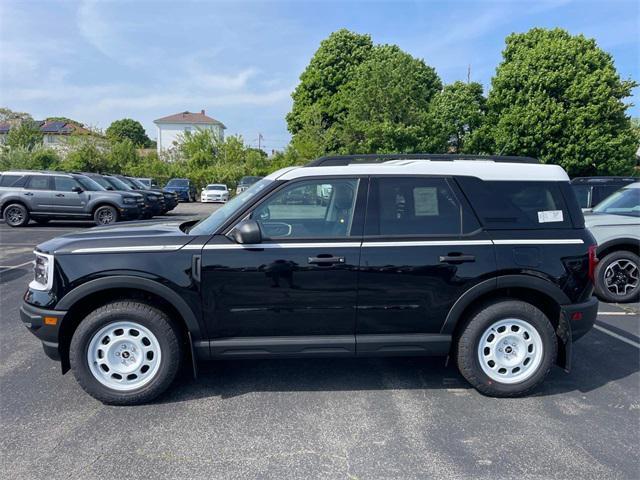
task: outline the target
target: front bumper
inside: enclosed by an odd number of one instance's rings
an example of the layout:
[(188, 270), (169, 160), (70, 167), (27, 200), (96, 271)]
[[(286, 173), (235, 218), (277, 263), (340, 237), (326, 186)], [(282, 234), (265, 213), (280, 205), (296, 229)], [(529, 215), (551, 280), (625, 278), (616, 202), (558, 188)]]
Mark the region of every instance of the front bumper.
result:
[(34, 306), (24, 301), (20, 309), (20, 316), (22, 321), (30, 332), (34, 334), (42, 343), (45, 354), (50, 358), (57, 361), (60, 361), (59, 344), (59, 330), (63, 319), (67, 312), (66, 311), (50, 310)]
[(141, 217), (144, 211), (144, 206), (140, 207), (137, 203), (136, 205), (128, 205), (119, 208), (120, 217), (124, 220), (137, 219)]

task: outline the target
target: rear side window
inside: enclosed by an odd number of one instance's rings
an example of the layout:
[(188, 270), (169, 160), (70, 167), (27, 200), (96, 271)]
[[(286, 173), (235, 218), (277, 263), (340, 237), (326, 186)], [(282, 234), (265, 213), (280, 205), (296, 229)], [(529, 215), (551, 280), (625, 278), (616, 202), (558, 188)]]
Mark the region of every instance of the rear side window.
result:
[(485, 181), (472, 177), (461, 177), (457, 179), (461, 187), (480, 219), (487, 228), (494, 229), (523, 229), (556, 228), (572, 228), (570, 213), (562, 194), (559, 182), (515, 181)]
[(0, 187), (9, 187), (13, 186), (15, 187), (24, 185), (24, 175), (2, 175), (0, 178)]
[(36, 190), (51, 190), (50, 183), (50, 177), (46, 175), (38, 175), (36, 176), (31, 176), (28, 183), (28, 188)]
[(445, 179), (441, 178), (417, 177), (408, 178), (396, 177), (388, 178), (372, 178), (371, 193), (366, 220), (366, 235), (394, 236), (459, 235), (461, 231), (461, 210), (460, 205), (452, 190)]

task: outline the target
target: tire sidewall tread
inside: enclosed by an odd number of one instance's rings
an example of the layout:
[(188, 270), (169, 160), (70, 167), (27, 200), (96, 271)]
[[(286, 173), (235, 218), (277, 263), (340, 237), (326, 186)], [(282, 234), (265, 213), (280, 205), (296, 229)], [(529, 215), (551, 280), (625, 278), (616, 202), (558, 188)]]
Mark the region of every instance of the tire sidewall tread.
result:
[(614, 303), (625, 303), (635, 301), (640, 298), (640, 287), (636, 288), (636, 291), (624, 296), (617, 296), (608, 291), (604, 283), (604, 276), (607, 267), (616, 260), (625, 259), (632, 260), (640, 269), (640, 257), (632, 252), (627, 250), (618, 250), (609, 253), (600, 260), (596, 266), (594, 273), (594, 288), (598, 297), (607, 302)]
[[(473, 312), (470, 316), (455, 345), (455, 354), (459, 370), (465, 379), (481, 393), (486, 395), (498, 397), (514, 397), (525, 396), (538, 387), (547, 376), (556, 359), (558, 347), (556, 334), (551, 323), (544, 313), (531, 304), (517, 300), (499, 300), (484, 305)], [(537, 330), (541, 337), (543, 345), (543, 358), (537, 372), (532, 376), (521, 382), (513, 384), (504, 384), (496, 382), (487, 376), (481, 368), (477, 353), (480, 340), (483, 333), (494, 323), (505, 318), (517, 318), (530, 324)]]
[[(93, 311), (79, 324), (72, 338), (69, 354), (70, 365), (76, 379), (82, 388), (93, 397), (106, 404), (117, 405), (132, 405), (146, 403), (154, 399), (165, 391), (171, 384), (179, 371), (182, 355), (178, 333), (167, 315), (161, 311), (148, 304), (137, 301), (116, 301), (107, 304)], [(110, 389), (102, 384), (94, 377), (89, 368), (87, 358), (87, 350), (92, 337), (103, 327), (109, 323), (124, 319), (134, 321), (144, 326), (153, 332), (159, 343), (162, 354), (159, 369), (154, 379), (145, 385), (136, 390), (121, 392)]]

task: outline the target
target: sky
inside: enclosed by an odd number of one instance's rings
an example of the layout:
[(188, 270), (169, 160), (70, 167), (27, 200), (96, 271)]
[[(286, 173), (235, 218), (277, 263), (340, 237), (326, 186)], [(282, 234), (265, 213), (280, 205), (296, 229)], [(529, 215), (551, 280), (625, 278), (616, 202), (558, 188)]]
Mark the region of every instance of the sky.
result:
[[(239, 134), (253, 146), (262, 133), (264, 150), (281, 149), (290, 141), (284, 117), (291, 107), (291, 93), (321, 40), (340, 27), (371, 35), (374, 43), (395, 44), (434, 67), (445, 83), (466, 79), (469, 65), (472, 79), (483, 84), (487, 93), (507, 35), (535, 27), (560, 28), (595, 39), (600, 47), (612, 55), (622, 78), (640, 81), (640, 4), (637, 0), (457, 1), (213, 1), (34, 1), (0, 0), (0, 106), (31, 113), (35, 119), (62, 115), (104, 130), (112, 121), (127, 117), (141, 121), (151, 139), (156, 137), (154, 119), (186, 110), (196, 112), (202, 110), (227, 126), (226, 134)], [(628, 103), (640, 104), (640, 90), (636, 88)], [(627, 110), (631, 116), (640, 116), (640, 105)]]

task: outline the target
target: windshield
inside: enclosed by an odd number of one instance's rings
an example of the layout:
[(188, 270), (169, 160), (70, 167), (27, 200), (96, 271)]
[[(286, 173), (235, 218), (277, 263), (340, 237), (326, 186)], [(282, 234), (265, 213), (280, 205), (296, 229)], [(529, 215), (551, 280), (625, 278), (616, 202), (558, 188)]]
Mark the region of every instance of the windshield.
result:
[(593, 212), (598, 213), (617, 214), (635, 216), (640, 216), (640, 188), (624, 188), (614, 193), (598, 204), (593, 210)]
[(223, 206), (214, 212), (209, 216), (196, 224), (190, 229), (189, 233), (195, 235), (205, 235), (214, 233), (224, 222), (249, 201), (274, 181), (263, 179), (232, 199)]
[(128, 178), (128, 179), (136, 188), (143, 189), (148, 189), (146, 188), (148, 187), (138, 180), (133, 178)]
[(261, 179), (261, 177), (253, 176), (245, 176), (244, 178), (243, 176), (239, 182), (239, 184), (243, 184), (245, 185), (254, 183)]
[(95, 176), (90, 177), (90, 178), (101, 186), (106, 189), (110, 188), (114, 188), (113, 187), (105, 178), (97, 176)]
[(226, 186), (222, 185), (208, 185), (206, 188), (206, 190), (225, 190), (227, 189)]
[(128, 185), (119, 179), (115, 177), (103, 177), (117, 190), (132, 190), (132, 188)]
[(99, 191), (106, 190), (102, 186), (90, 178), (85, 176), (76, 176), (75, 178), (82, 186), (85, 190), (90, 191)]
[(188, 185), (188, 180), (184, 179), (171, 179), (167, 184), (166, 186), (171, 187), (187, 187)]
[(149, 187), (152, 185), (152, 181), (149, 179), (136, 179), (139, 183), (143, 184), (145, 187)]

